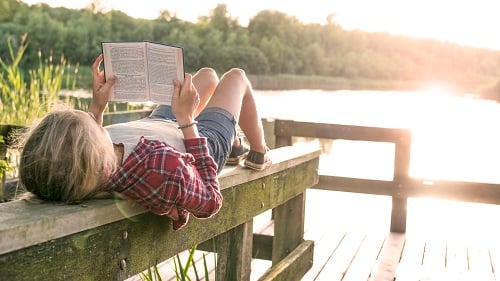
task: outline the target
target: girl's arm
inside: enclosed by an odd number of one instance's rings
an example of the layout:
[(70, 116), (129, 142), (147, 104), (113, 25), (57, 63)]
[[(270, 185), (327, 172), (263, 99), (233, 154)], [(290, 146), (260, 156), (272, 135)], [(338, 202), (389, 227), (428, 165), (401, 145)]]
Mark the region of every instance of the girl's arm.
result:
[(104, 72), (99, 70), (100, 65), (103, 60), (102, 54), (97, 57), (92, 66), (93, 86), (93, 90), (92, 99), (89, 108), (89, 112), (95, 119), (98, 124), (102, 126), (103, 120), (103, 113), (107, 106), (108, 101), (110, 97), (112, 87), (116, 81), (116, 76), (108, 77), (107, 81), (104, 76)]

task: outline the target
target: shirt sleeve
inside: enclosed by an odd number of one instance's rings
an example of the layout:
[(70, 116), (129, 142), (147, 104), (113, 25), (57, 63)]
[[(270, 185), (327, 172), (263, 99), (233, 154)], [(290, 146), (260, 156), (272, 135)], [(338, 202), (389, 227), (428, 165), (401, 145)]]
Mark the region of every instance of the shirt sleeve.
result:
[(188, 156), (185, 165), (178, 165), (178, 174), (182, 182), (184, 194), (180, 198), (178, 204), (197, 217), (202, 218), (207, 218), (218, 212), (222, 204), (222, 197), (220, 190), (217, 174), (218, 167), (216, 163), (209, 153), (206, 138), (198, 138), (185, 140), (186, 151)]

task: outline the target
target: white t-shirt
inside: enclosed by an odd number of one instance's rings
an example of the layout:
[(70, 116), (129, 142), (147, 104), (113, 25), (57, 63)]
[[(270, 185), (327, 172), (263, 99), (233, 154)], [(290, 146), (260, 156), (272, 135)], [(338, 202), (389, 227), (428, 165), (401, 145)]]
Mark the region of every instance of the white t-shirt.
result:
[(177, 122), (161, 119), (144, 118), (139, 120), (124, 123), (120, 123), (107, 126), (105, 128), (109, 133), (114, 144), (124, 144), (124, 154), (123, 158), (124, 160), (133, 152), (141, 137), (142, 136), (149, 140), (158, 140), (166, 143), (170, 145), (180, 152), (184, 152), (186, 151), (183, 139), (184, 139), (182, 132), (178, 128)]

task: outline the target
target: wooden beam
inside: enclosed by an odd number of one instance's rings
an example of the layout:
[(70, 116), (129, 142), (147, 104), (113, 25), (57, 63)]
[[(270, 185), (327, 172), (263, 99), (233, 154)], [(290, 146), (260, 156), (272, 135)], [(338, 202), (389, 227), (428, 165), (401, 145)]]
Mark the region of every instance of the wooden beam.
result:
[(354, 178), (325, 175), (319, 175), (319, 182), (313, 188), (317, 189), (337, 191), (352, 192), (368, 194), (393, 196), (397, 198), (422, 197), (436, 198), (469, 202), (479, 203), (500, 204), (500, 184), (455, 181), (437, 180), (433, 181), (424, 179), (410, 178), (402, 182)]
[(269, 235), (261, 234), (254, 234), (253, 239), (253, 258), (254, 258), (272, 261), (272, 258), (273, 240), (273, 236)]
[(303, 122), (288, 120), (276, 120), (275, 129), (275, 135), (278, 137), (304, 137), (319, 138), (334, 139), (357, 140), (381, 142), (390, 142), (394, 143), (403, 141), (406, 139), (411, 138), (411, 131), (406, 129), (372, 127), (349, 125), (329, 124), (323, 123)]
[[(258, 259), (267, 260), (271, 261), (272, 259), (273, 236), (271, 235), (261, 234), (255, 233), (253, 234), (252, 249), (252, 258)], [(202, 243), (197, 245), (197, 250), (207, 251), (208, 252), (216, 252), (215, 243), (212, 238)]]
[(319, 175), (319, 179), (318, 184), (311, 188), (317, 189), (337, 191), (353, 192), (360, 193), (380, 195), (387, 195), (392, 196), (394, 193), (395, 183), (392, 181), (377, 180), (367, 179), (360, 179), (356, 178), (344, 177), (325, 175)]
[(288, 255), (281, 261), (268, 270), (258, 281), (280, 281), (299, 280), (311, 267), (313, 263), (314, 247), (314, 241), (306, 240), (300, 244), (297, 248)]

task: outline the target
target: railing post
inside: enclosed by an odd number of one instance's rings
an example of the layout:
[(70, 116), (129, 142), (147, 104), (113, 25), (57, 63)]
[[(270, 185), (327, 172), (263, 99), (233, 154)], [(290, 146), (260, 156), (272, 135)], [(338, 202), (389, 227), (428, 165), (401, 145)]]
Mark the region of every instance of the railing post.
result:
[(274, 265), (281, 261), (284, 258), (303, 241), (305, 213), (305, 193), (300, 194), (274, 209), (274, 218), (275, 222), (274, 229), (274, 236), (272, 256), (272, 264)]
[(395, 189), (396, 189), (392, 196), (391, 224), (390, 229), (391, 232), (406, 233), (407, 210), (407, 197), (401, 194), (401, 189), (405, 188), (407, 183), (409, 183), (409, 175), (411, 139), (411, 133), (407, 132), (400, 137), (399, 141), (395, 142), (395, 160), (393, 181), (396, 183)]
[(223, 280), (246, 281), (250, 280), (252, 256), (253, 238), (253, 219), (250, 220), (216, 237), (216, 250), (218, 254), (217, 259), (216, 280)]
[(279, 120), (276, 120), (274, 126), (275, 126), (274, 130), (275, 142), (275, 147), (278, 148), (280, 147), (292, 145), (292, 136), (283, 136), (282, 133), (282, 127), (284, 126), (284, 122)]

